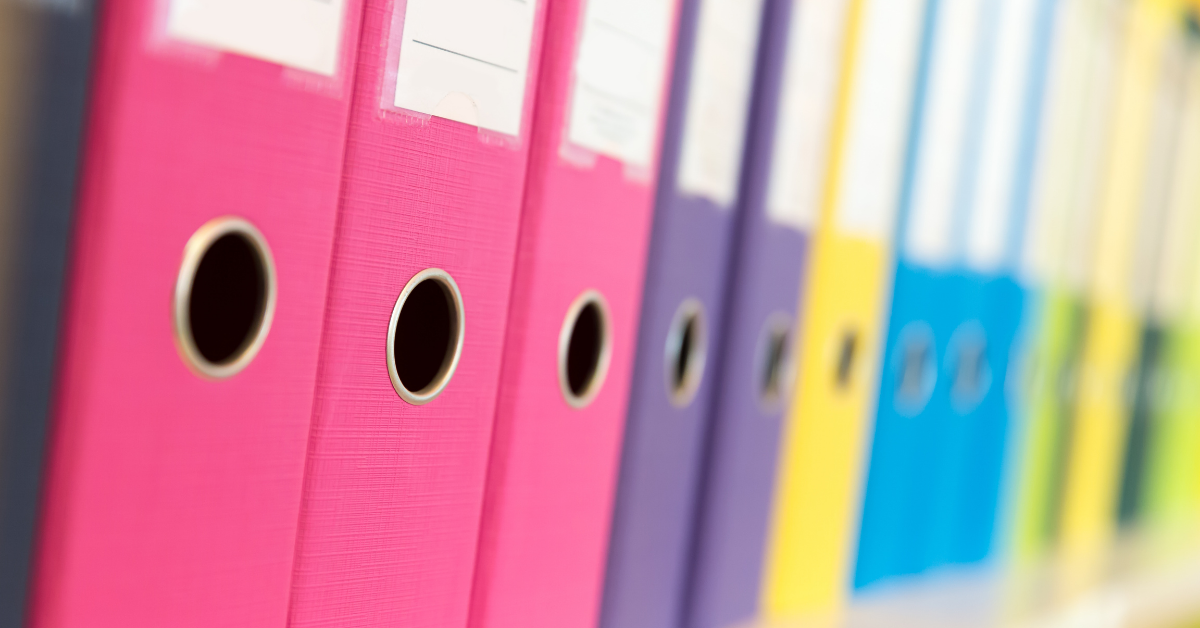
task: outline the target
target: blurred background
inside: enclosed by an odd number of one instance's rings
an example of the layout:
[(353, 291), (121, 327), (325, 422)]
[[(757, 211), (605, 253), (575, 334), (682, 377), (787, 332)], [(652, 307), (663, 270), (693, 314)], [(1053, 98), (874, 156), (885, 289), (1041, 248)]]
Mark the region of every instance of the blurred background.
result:
[[(514, 212), (487, 226), (474, 216), (458, 222), (515, 256), (514, 309), (471, 311), (479, 293), (442, 281), (425, 310), (395, 308), (376, 383), (407, 412), (436, 398), (459, 362), (496, 380), (501, 366), (474, 367), (461, 328), (533, 319), (542, 302), (521, 299), (522, 276), (559, 277), (585, 270), (531, 257), (541, 227), (572, 208), (537, 204), (548, 162), (568, 164), (596, 212), (624, 211), (637, 203), (605, 190), (641, 189), (647, 234), (575, 230), (579, 251), (627, 245), (645, 253), (597, 263), (625, 270), (641, 319), (617, 321), (630, 343), (611, 340), (606, 301), (581, 301), (554, 337), (561, 355), (554, 398), (585, 409), (602, 386), (627, 439), (603, 470), (601, 535), (587, 526), (555, 528), (609, 551), (605, 570), (587, 572), (581, 627), (726, 628), (749, 625), (1200, 627), (1200, 5), (1193, 0), (669, 0), (519, 0), (524, 22), (495, 18), (481, 0), (253, 0), (0, 0), (0, 626), (126, 625), (144, 592), (185, 582), (183, 598), (154, 597), (166, 625), (191, 625), (185, 610), (215, 603), (227, 561), (201, 569), (213, 520), (254, 529), (248, 496), (226, 510), (169, 510), (170, 499), (235, 490), (242, 467), (204, 459), (240, 433), (158, 432), (219, 385), (257, 403), (228, 420), (251, 423), (291, 399), (303, 425), (287, 480), (297, 495), (283, 517), (294, 524), (308, 499), (303, 478), (309, 414), (323, 412), (316, 383), (353, 377), (322, 340), (340, 333), (324, 299), (360, 271), (332, 253), (358, 244), (353, 178), (397, 155), (449, 155), (423, 175), (382, 166), (376, 202), (403, 214), (446, 186), (434, 169), (479, 173), (475, 186), (509, 180)], [(307, 230), (295, 248), (262, 222), (169, 224), (175, 210), (161, 199), (241, 196), (273, 168), (292, 173), (295, 194), (264, 192), (264, 206)], [(641, 427), (685, 411), (696, 424), (690, 458), (659, 451)], [(277, 603), (250, 602), (242, 625), (305, 624), (302, 610), (287, 616), (292, 551), (288, 548)], [(179, 369), (173, 384), (130, 376), (120, 408), (102, 403), (109, 371)], [(764, 470), (756, 480), (734, 458), (746, 421), (775, 426), (752, 456)], [(669, 304), (659, 326), (654, 291), (691, 289), (692, 276), (705, 275), (716, 296)], [(505, 78), (482, 78), (414, 55), (418, 46), (486, 64)], [(314, 288), (304, 333), (288, 332), (289, 280)], [(184, 511), (200, 531), (104, 545), (114, 530), (170, 530)], [(637, 506), (642, 491), (687, 494), (676, 521)], [(140, 488), (114, 493), (93, 472), (125, 465)], [(719, 238), (680, 227), (686, 213), (724, 216)], [(252, 369), (284, 369), (270, 345), (286, 342), (299, 372), (258, 380)], [(391, 249), (356, 254), (383, 264), (425, 244), (421, 233)], [(784, 313), (760, 325), (744, 302), (785, 301)], [(370, 137), (372, 116), (428, 135)], [(158, 460), (193, 450), (187, 473), (156, 475)], [(176, 284), (121, 283), (158, 267)], [(287, 109), (291, 118), (239, 114), (258, 103)], [(139, 547), (128, 571), (79, 567), (122, 563), (124, 547)], [(495, 388), (458, 391), (482, 399), (490, 427)], [(751, 355), (745, 403), (730, 389)], [(512, 163), (458, 149), (501, 146)], [(570, 509), (530, 485), (508, 489)], [(400, 460), (413, 451), (381, 439), (377, 447)], [(297, 531), (261, 527), (291, 549)], [(354, 626), (383, 620), (365, 602)], [(180, 134), (154, 142), (180, 110)], [(758, 527), (742, 548), (737, 520)], [(337, 495), (315, 507), (342, 517)], [(522, 360), (510, 333), (503, 360)], [(489, 39), (521, 31), (520, 47)], [(144, 432), (118, 420), (145, 415)], [(291, 145), (288, 125), (310, 125)], [(430, 466), (427, 476), (467, 472)], [(347, 553), (339, 565), (372, 560)]]

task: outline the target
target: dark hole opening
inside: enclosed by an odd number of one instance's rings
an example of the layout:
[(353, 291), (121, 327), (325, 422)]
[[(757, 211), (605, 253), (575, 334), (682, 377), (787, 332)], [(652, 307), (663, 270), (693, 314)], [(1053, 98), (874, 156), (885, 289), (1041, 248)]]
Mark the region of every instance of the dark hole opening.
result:
[(777, 329), (771, 331), (767, 341), (765, 360), (761, 388), (763, 398), (769, 401), (776, 400), (782, 394), (784, 362), (786, 356), (788, 341), (787, 331)]
[(197, 266), (192, 282), (188, 305), (188, 314), (193, 343), (205, 360), (218, 365), (234, 361), (251, 344), (261, 325), (266, 304), (267, 281), (264, 263), (258, 250), (244, 234), (231, 233), (220, 237), (210, 245)]
[(913, 401), (920, 399), (924, 395), (925, 385), (926, 368), (930, 349), (927, 343), (921, 340), (910, 340), (903, 348), (897, 390), (897, 394), (902, 400)]
[(983, 389), (986, 370), (986, 355), (985, 346), (981, 343), (968, 343), (960, 350), (953, 388), (953, 394), (962, 399), (973, 399), (979, 396)]
[(843, 333), (839, 346), (835, 377), (835, 381), (838, 388), (843, 389), (850, 385), (853, 372), (854, 362), (856, 356), (858, 340), (856, 332), (848, 331)]
[(452, 359), (457, 342), (457, 314), (452, 296), (440, 280), (426, 279), (415, 286), (402, 305), (396, 324), (392, 349), (397, 374), (404, 387), (415, 394), (420, 394), (443, 375)]
[(596, 303), (590, 301), (579, 312), (572, 325), (566, 356), (566, 376), (568, 388), (573, 396), (580, 397), (584, 396), (592, 385), (598, 370), (604, 339), (602, 315)]
[(697, 323), (695, 315), (689, 315), (684, 322), (672, 368), (672, 384), (674, 392), (680, 392), (686, 387), (688, 375), (692, 367), (691, 363), (697, 331), (696, 327)]

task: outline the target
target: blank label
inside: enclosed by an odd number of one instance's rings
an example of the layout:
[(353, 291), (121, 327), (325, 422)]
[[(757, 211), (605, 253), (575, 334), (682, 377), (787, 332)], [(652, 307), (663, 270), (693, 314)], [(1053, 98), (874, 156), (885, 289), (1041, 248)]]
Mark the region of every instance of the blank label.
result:
[(730, 209), (735, 201), (740, 172), (763, 0), (705, 0), (701, 6), (690, 75), (686, 114), (678, 178), (678, 188), (681, 193), (708, 198), (720, 207)]
[(519, 135), (523, 110), (537, 0), (408, 0), (405, 10), (394, 103), (397, 107), (465, 123), (509, 135)]
[(575, 65), (575, 80), (570, 98), (568, 137), (571, 143), (635, 166), (649, 167), (654, 156), (663, 99), (674, 5), (673, 0), (589, 0), (586, 5)]
[(878, 241), (886, 240), (891, 233), (899, 201), (903, 167), (925, 2), (921, 0), (865, 0), (861, 9), (864, 13), (857, 40), (857, 57), (852, 82), (843, 160), (838, 185), (839, 207), (835, 217), (837, 227), (845, 233)]
[(777, 119), (770, 172), (767, 203), (767, 216), (776, 222), (803, 230), (811, 229), (819, 214), (827, 169), (830, 131), (841, 71), (848, 0), (826, 0), (821, 2), (803, 1), (793, 5), (788, 42), (783, 88)]
[(967, 233), (966, 260), (969, 266), (984, 272), (993, 272), (1008, 265), (1014, 232), (1015, 202), (1013, 191), (1016, 184), (1020, 144), (1025, 134), (1027, 102), (1032, 85), (1030, 80), (1039, 6), (1038, 0), (1006, 0), (998, 3), (1000, 14), (993, 64), (988, 74), (987, 103), (982, 125), (983, 133), (977, 180)]
[(930, 266), (945, 266), (954, 260), (957, 213), (960, 207), (959, 191), (967, 159), (965, 153), (973, 80), (979, 69), (975, 63), (979, 46), (982, 2), (978, 0), (958, 0), (940, 5), (934, 29), (921, 131), (917, 140), (912, 200), (904, 236), (904, 249), (909, 258)]
[(341, 38), (345, 0), (173, 0), (169, 8), (167, 30), (171, 37), (217, 49), (241, 54), (303, 70), (330, 76), (336, 73)]

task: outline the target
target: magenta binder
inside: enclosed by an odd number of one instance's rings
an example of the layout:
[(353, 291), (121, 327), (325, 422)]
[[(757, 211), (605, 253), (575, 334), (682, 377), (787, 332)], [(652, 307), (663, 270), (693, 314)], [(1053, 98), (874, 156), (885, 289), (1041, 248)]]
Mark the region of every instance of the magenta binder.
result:
[(263, 0), (162, 1), (127, 0), (106, 3), (98, 18), (98, 38), (59, 372), (30, 621), (37, 628), (88, 626), (113, 628), (279, 626), (286, 621), (304, 468), (347, 121), (360, 2), (335, 0), (300, 11), (260, 12)]
[(470, 625), (475, 628), (581, 628), (597, 624), (610, 518), (636, 336), (660, 142), (678, 3), (672, 0), (562, 0), (549, 4), (531, 152), (483, 521)]
[(545, 1), (495, 3), (485, 0), (366, 0), (353, 105), (308, 458), (289, 625), (294, 628), (376, 626), (452, 628), (467, 621), (523, 191), (532, 130), (533, 96)]

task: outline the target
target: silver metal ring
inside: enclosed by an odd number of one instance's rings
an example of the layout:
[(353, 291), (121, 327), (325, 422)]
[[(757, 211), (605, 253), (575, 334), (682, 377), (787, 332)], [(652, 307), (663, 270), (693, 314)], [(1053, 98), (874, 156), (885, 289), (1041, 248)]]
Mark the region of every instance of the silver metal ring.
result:
[[(707, 320), (702, 302), (694, 297), (689, 297), (680, 304), (674, 315), (668, 332), (664, 354), (664, 372), (666, 388), (670, 402), (675, 406), (680, 408), (688, 406), (695, 397), (704, 374), (707, 359), (708, 339)], [(690, 322), (692, 326), (692, 340), (687, 362), (683, 367), (682, 380), (677, 383), (675, 374), (682, 349), (685, 332)]]
[[(465, 316), (462, 295), (455, 281), (446, 271), (438, 268), (429, 268), (418, 273), (409, 280), (396, 300), (388, 325), (386, 352), (386, 363), (392, 386), (398, 395), (407, 402), (414, 405), (423, 405), (435, 399), (445, 388), (453, 377), (461, 356), (465, 332)], [(396, 331), (402, 309), (413, 290), (426, 280), (435, 281), (443, 291), (452, 310), (451, 333), (454, 341), (447, 351), (437, 375), (428, 385), (417, 391), (411, 391), (402, 382), (398, 373), (394, 350)]]
[[(271, 251), (262, 233), (249, 222), (239, 217), (227, 216), (209, 220), (191, 236), (185, 246), (182, 260), (175, 285), (173, 301), (173, 322), (175, 343), (185, 363), (197, 374), (214, 379), (228, 378), (243, 370), (255, 357), (263, 345), (270, 329), (277, 300), (276, 272)], [(196, 273), (203, 258), (213, 243), (225, 236), (234, 234), (243, 237), (256, 251), (264, 276), (264, 300), (255, 332), (235, 354), (233, 359), (217, 363), (212, 362), (205, 358), (196, 345), (189, 315), (191, 294)]]
[[(558, 371), (560, 390), (567, 403), (575, 408), (583, 408), (590, 404), (603, 386), (611, 360), (611, 325), (609, 308), (603, 296), (598, 291), (589, 289), (578, 296), (569, 307), (560, 331), (558, 346)], [(600, 349), (596, 364), (591, 377), (582, 394), (576, 394), (571, 390), (568, 379), (567, 362), (571, 337), (579, 315), (587, 305), (594, 305), (599, 315), (600, 323)]]

